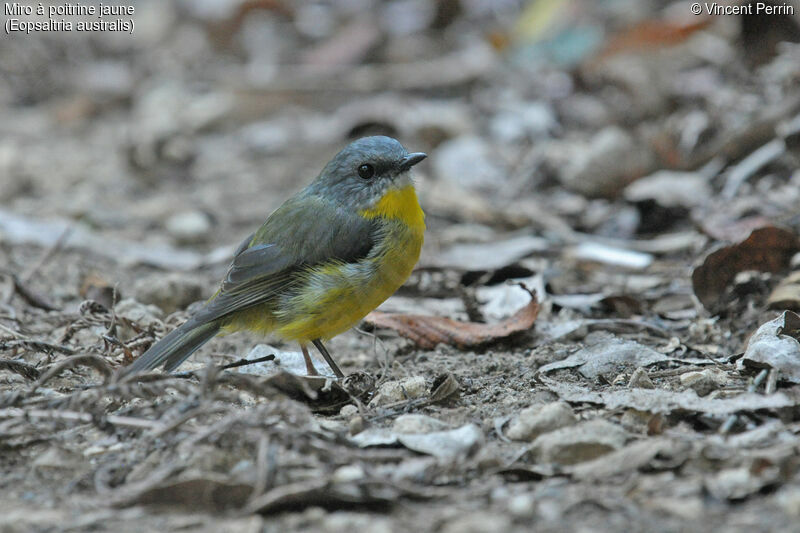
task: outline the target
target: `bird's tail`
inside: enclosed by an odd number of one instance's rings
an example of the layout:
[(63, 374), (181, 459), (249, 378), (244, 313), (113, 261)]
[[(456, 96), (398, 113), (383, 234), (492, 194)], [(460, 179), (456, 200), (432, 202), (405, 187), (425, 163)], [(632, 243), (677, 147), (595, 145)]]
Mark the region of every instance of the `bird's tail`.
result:
[(150, 348), (126, 369), (125, 374), (135, 373), (154, 369), (163, 364), (166, 371), (172, 371), (219, 331), (220, 323), (216, 321), (204, 323), (199, 323), (191, 319), (168, 334)]

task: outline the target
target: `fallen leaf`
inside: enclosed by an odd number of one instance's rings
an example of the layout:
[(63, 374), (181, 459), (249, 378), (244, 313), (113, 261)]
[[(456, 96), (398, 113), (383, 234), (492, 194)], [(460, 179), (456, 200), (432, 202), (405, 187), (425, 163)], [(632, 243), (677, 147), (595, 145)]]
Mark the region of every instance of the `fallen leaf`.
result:
[(652, 470), (652, 462), (658, 455), (665, 456), (678, 455), (685, 460), (688, 456), (689, 443), (663, 437), (636, 441), (622, 448), (590, 461), (581, 463), (571, 467), (567, 470), (573, 478), (590, 480), (610, 478), (647, 467)]
[(360, 480), (348, 483), (332, 483), (327, 479), (311, 479), (277, 487), (255, 498), (247, 504), (245, 511), (251, 513), (269, 514), (293, 509), (297, 510), (312, 507), (321, 507), (329, 509), (353, 508), (355, 507), (384, 509), (389, 507), (403, 495), (403, 491), (386, 482), (377, 480)]
[(550, 243), (544, 238), (528, 235), (523, 235), (508, 239), (485, 243), (472, 243), (456, 244), (438, 254), (430, 260), (430, 266), (441, 268), (451, 268), (461, 271), (492, 271), (508, 266), (536, 252), (543, 252), (548, 250)]
[(749, 340), (743, 357), (738, 361), (737, 365), (741, 370), (745, 367), (758, 368), (769, 368), (778, 370), (782, 379), (795, 383), (800, 383), (800, 339), (800, 316), (790, 311), (786, 311), (778, 317), (760, 326)]
[(601, 263), (634, 270), (642, 270), (648, 267), (652, 264), (654, 257), (650, 254), (625, 249), (612, 246), (599, 242), (590, 242), (586, 241), (566, 250), (565, 255), (570, 258), (580, 261)]
[(358, 446), (364, 448), (379, 446), (393, 446), (400, 445), (410, 450), (448, 461), (467, 456), (475, 452), (482, 444), (484, 439), (482, 431), (474, 424), (467, 424), (455, 429), (422, 433), (402, 433), (391, 430), (379, 428), (365, 430), (350, 438)]
[(800, 241), (795, 234), (790, 231), (775, 227), (765, 227), (753, 231), (747, 239), (742, 242), (719, 249), (709, 254), (701, 265), (695, 269), (692, 275), (692, 281), (694, 292), (705, 308), (713, 312), (720, 301), (721, 297), (739, 272), (746, 271), (778, 272), (787, 268), (793, 255), (800, 250)]
[(685, 41), (696, 32), (705, 28), (711, 23), (711, 19), (707, 18), (696, 22), (679, 22), (667, 20), (645, 20), (613, 36), (606, 44), (600, 54), (601, 59), (626, 52), (641, 53), (644, 48), (657, 49), (679, 44)]
[(435, 379), (434, 379), (429, 399), (433, 403), (443, 402), (454, 397), (459, 393), (460, 385), (456, 377), (452, 373), (439, 374)]
[(767, 303), (771, 309), (791, 310), (800, 311), (800, 271), (795, 271), (785, 278), (777, 285), (768, 298)]
[(536, 299), (535, 290), (531, 294), (531, 301), (512, 316), (505, 320), (495, 324), (456, 321), (448, 318), (418, 315), (409, 315), (393, 314), (374, 311), (365, 317), (365, 322), (374, 327), (391, 329), (414, 342), (422, 348), (431, 349), (440, 343), (449, 344), (461, 349), (465, 349), (504, 339), (514, 334), (528, 330), (533, 326), (539, 311), (539, 305)]
[(771, 227), (770, 219), (762, 215), (757, 215), (738, 217), (727, 212), (714, 214), (695, 221), (704, 234), (719, 241), (728, 241), (732, 242), (746, 239), (754, 230), (766, 227)]
[(770, 465), (760, 471), (756, 468), (746, 466), (723, 470), (708, 478), (704, 479), (704, 486), (711, 495), (719, 500), (742, 500), (780, 482), (780, 468), (775, 465)]
[(541, 382), (561, 399), (571, 403), (579, 402), (603, 405), (607, 409), (629, 408), (650, 413), (696, 412), (711, 415), (726, 415), (744, 411), (751, 412), (763, 409), (778, 409), (795, 406), (795, 400), (780, 392), (770, 395), (764, 395), (753, 393), (743, 393), (731, 398), (701, 398), (692, 390), (677, 392), (660, 389), (633, 389), (594, 391), (584, 387), (539, 377)]
[(659, 362), (670, 361), (670, 357), (634, 341), (615, 338), (609, 338), (584, 348), (564, 359), (542, 366), (539, 371), (545, 373), (564, 368), (580, 367), (579, 372), (588, 379), (595, 379), (601, 375), (617, 374), (625, 367), (639, 368), (648, 366)]
[(169, 505), (192, 509), (219, 510), (242, 507), (246, 503), (252, 492), (253, 487), (247, 484), (233, 483), (225, 477), (211, 474), (206, 474), (201, 477), (174, 481), (169, 481), (147, 489), (140, 493), (131, 500), (123, 503), (129, 505), (143, 504)]

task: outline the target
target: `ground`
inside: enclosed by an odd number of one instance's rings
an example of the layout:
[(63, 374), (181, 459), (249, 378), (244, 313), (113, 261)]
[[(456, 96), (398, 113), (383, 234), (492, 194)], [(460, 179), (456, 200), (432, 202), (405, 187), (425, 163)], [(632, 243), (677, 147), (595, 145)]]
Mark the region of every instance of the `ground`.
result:
[[(4, 35), (0, 55), (0, 417), (0, 530), (5, 531), (647, 531), (796, 531), (800, 505), (797, 452), (800, 426), (800, 285), (798, 278), (800, 179), (800, 28), (797, 15), (693, 16), (688, 2), (438, 2), (134, 2), (133, 32), (40, 32)], [(374, 315), (328, 343), (346, 379), (308, 378), (281, 372), (304, 368), (293, 345), (247, 333), (216, 337), (175, 372), (121, 378), (121, 369), (213, 296), (237, 245), (351, 139), (369, 134), (387, 134), (430, 157), (414, 169), (428, 228), (422, 257), (410, 279), (379, 311), (409, 316)]]

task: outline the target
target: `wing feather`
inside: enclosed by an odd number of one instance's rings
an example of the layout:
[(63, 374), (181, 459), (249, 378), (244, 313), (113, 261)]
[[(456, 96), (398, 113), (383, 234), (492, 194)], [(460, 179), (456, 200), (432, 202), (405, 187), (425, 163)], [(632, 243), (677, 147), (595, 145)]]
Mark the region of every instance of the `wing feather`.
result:
[(306, 269), (333, 261), (348, 263), (367, 257), (374, 245), (379, 233), (379, 222), (346, 211), (330, 201), (317, 196), (292, 198), (273, 213), (259, 230), (239, 247), (218, 294), (196, 317), (203, 322), (212, 321), (234, 312), (266, 302), (284, 291), (293, 289), (301, 278), (298, 274)]

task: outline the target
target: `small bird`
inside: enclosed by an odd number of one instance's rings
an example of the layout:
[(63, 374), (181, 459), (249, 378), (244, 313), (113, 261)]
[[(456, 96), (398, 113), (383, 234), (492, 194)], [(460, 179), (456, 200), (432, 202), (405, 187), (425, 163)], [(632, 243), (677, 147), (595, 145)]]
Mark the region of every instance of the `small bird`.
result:
[(425, 216), (419, 204), (410, 171), (412, 167), (426, 158), (425, 152), (409, 153), (397, 140), (383, 136), (359, 138), (339, 152), (312, 183), (286, 201), (270, 215), (264, 224), (240, 244), (217, 293), (188, 320), (151, 347), (125, 370), (125, 374), (154, 369), (162, 364), (167, 371), (172, 371), (217, 333), (249, 330), (264, 334), (273, 333), (284, 340), (299, 342), (309, 375), (317, 375), (307, 349), (309, 343), (314, 344), (335, 374), (341, 378), (343, 374), (322, 342), (349, 329), (397, 290), (408, 278), (419, 257), (424, 238)]

